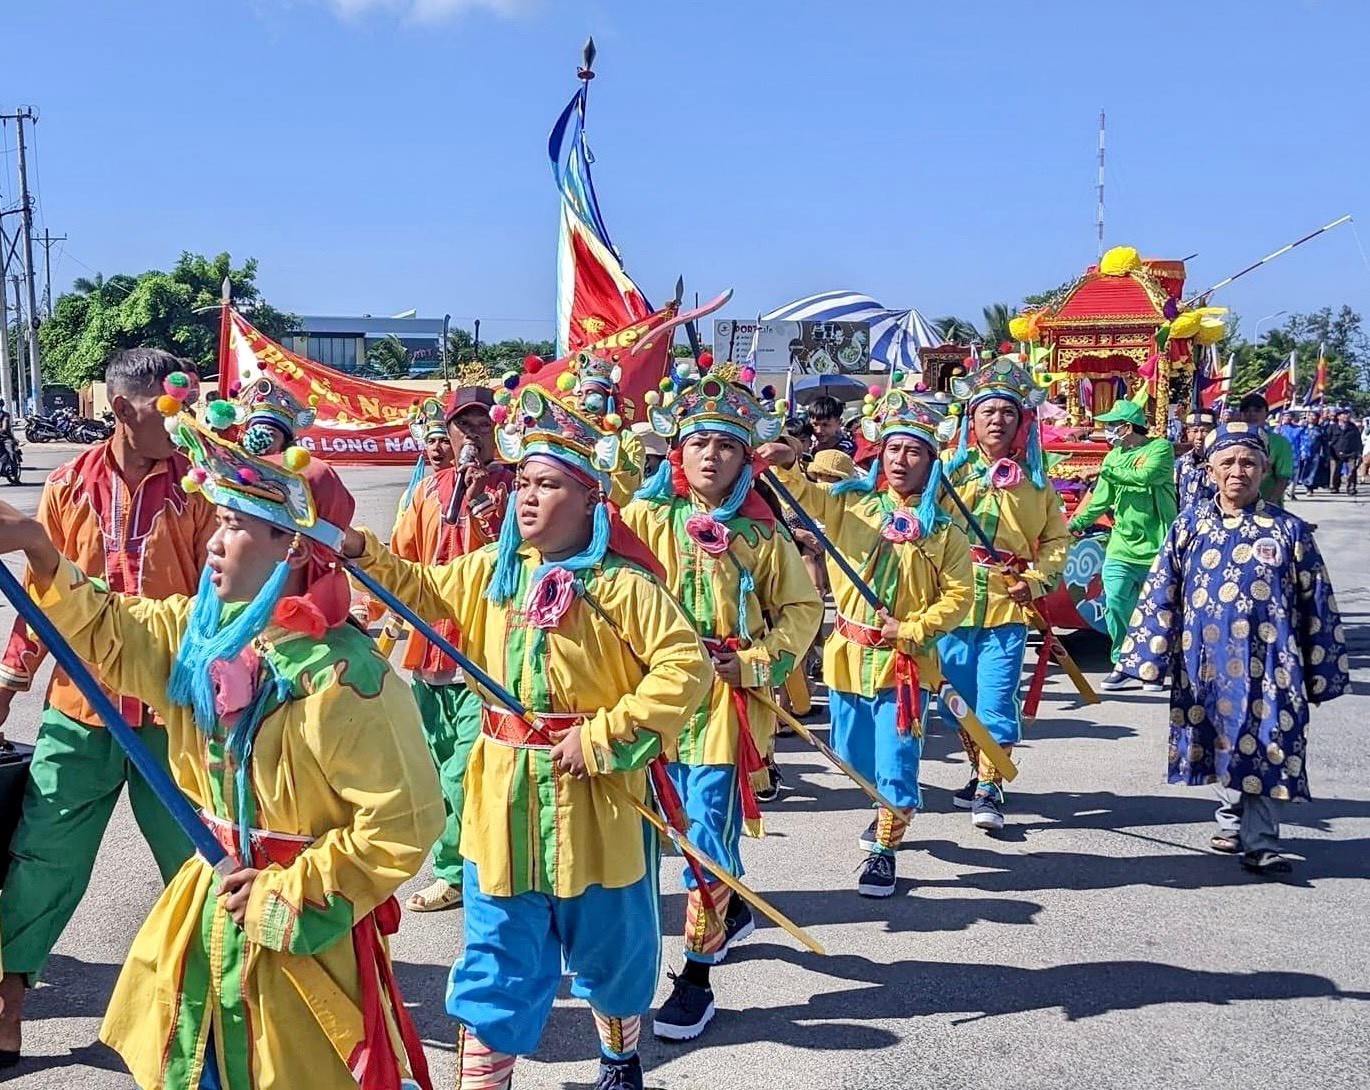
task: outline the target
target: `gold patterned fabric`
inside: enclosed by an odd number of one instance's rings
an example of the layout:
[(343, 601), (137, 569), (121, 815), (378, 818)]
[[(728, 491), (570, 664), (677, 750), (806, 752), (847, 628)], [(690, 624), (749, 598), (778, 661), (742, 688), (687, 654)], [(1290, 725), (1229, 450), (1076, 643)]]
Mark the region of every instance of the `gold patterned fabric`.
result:
[(1118, 664), (1119, 670), (1148, 682), (1171, 677), (1169, 782), (1195, 784), (1218, 782), (1234, 789), (1279, 800), (1309, 797), (1305, 752), (1310, 706), (1340, 696), (1349, 686), (1347, 649), (1331, 583), (1308, 522), (1260, 500), (1236, 515), (1225, 515), (1214, 501), (1200, 502), (1182, 512), (1167, 536), (1139, 600)]

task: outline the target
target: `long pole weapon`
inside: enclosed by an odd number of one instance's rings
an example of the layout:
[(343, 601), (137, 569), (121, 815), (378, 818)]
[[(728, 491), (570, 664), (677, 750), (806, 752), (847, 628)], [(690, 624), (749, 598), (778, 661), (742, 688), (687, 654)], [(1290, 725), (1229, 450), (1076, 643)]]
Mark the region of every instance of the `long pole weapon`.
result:
[(237, 863), (225, 850), (175, 783), (166, 769), (156, 760), (52, 622), (27, 593), (9, 568), (0, 562), (0, 590), (91, 705), (112, 736), (176, 824), (188, 837), (199, 854), (221, 878), (237, 870)]
[[(989, 733), (970, 706), (945, 678), (941, 678), (938, 692), (942, 707), (951, 714), (1005, 779), (1010, 781), (1017, 777), (1017, 769), (1001, 746)], [(763, 476), (766, 482), (793, 511), (802, 524), (819, 542), (858, 592), (874, 610), (884, 612), (887, 607), (859, 575), (847, 559), (772, 471), (768, 469)]]
[(1270, 261), (1299, 246), (1315, 237), (1352, 219), (1351, 215), (1347, 214), (1332, 222), (1319, 228), (1263, 257), (1245, 268), (1186, 300), (1186, 306), (1206, 297), (1252, 271), (1261, 265)]
[[(661, 834), (667, 837), (683, 855), (693, 858), (731, 890), (747, 901), (814, 953), (825, 954), (824, 948), (806, 932), (758, 894), (732, 875), (621, 784), (606, 776), (596, 780), (610, 795), (626, 803)], [(539, 724), (537, 717), (519, 699), (429, 625), (396, 596), (354, 562), (349, 561), (344, 566), (362, 585), (443, 652), (456, 661), (467, 675), (525, 723), (544, 743), (552, 744), (552, 739)]]
[[(1024, 607), (1026, 616), (1035, 629), (1043, 635), (1047, 651), (1062, 667), (1075, 685), (1085, 704), (1099, 704), (1099, 697), (1064, 645), (1056, 638), (1053, 629), (1032, 602)], [(946, 493), (952, 500), (970, 529), (990, 555), (992, 562), (1004, 571), (1008, 570), (1002, 557), (967, 505), (945, 477), (941, 483)]]

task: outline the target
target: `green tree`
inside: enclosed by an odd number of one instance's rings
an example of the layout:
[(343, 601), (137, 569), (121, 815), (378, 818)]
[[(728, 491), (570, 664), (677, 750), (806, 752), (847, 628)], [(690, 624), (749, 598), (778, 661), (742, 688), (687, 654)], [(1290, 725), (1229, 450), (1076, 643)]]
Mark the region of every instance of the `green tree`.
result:
[(938, 330), (944, 342), (950, 344), (968, 345), (983, 340), (982, 336), (973, 323), (965, 319), (954, 316), (944, 316), (933, 321), (932, 325)]
[(1002, 343), (1014, 340), (1009, 331), (1009, 320), (1017, 314), (1007, 303), (992, 303), (982, 308), (985, 343), (995, 350)]
[(1351, 405), (1359, 414), (1370, 410), (1370, 341), (1362, 327), (1361, 316), (1347, 305), (1336, 311), (1327, 306), (1313, 313), (1291, 315), (1283, 325), (1265, 333), (1259, 344), (1233, 339), (1234, 328), (1229, 329), (1230, 346), (1221, 346), (1236, 353), (1234, 384), (1237, 395), (1253, 390), (1286, 364), (1292, 351), (1295, 356), (1297, 395), (1301, 403), (1310, 397), (1320, 350), (1326, 362), (1327, 386), (1323, 403)]
[(398, 337), (393, 334), (368, 344), (366, 355), (366, 363), (379, 377), (390, 379), (404, 378), (408, 375), (413, 362), (411, 354)]
[(211, 257), (183, 252), (170, 271), (151, 270), (140, 275), (82, 278), (55, 301), (52, 315), (39, 330), (46, 380), (79, 388), (102, 376), (108, 356), (120, 349), (144, 345), (161, 348), (193, 361), (205, 377), (217, 374), (220, 286), (226, 276), (231, 283), (233, 303), (267, 336), (279, 340), (297, 320), (264, 302), (256, 285), (257, 263), (251, 258), (235, 269), (227, 252)]
[(1036, 309), (1059, 302), (1064, 296), (1075, 284), (1076, 280), (1070, 280), (1050, 290), (1034, 294), (1024, 295), (1022, 303), (1022, 309)]

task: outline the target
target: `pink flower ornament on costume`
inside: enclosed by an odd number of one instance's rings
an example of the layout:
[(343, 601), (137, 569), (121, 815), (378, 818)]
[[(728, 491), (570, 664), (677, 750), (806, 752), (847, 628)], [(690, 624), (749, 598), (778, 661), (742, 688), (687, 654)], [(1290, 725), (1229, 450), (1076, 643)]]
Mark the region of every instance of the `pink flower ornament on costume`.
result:
[(692, 515), (686, 520), (684, 528), (691, 540), (702, 550), (712, 556), (718, 556), (727, 551), (730, 533), (726, 525), (710, 514), (697, 513)]
[(1007, 458), (1001, 458), (988, 468), (988, 481), (992, 488), (1003, 490), (1009, 490), (1015, 487), (1025, 479), (1024, 471), (1017, 461)]
[(881, 534), (884, 539), (895, 544), (907, 543), (920, 540), (923, 536), (923, 529), (917, 515), (908, 509), (899, 508), (889, 514), (881, 528)]
[(574, 574), (566, 568), (555, 567), (540, 578), (530, 591), (527, 614), (530, 625), (540, 629), (555, 629), (559, 624), (574, 598)]
[(210, 674), (214, 689), (216, 710), (226, 726), (232, 726), (242, 712), (251, 702), (255, 695), (260, 663), (260, 658), (252, 648), (248, 647), (231, 660), (215, 660), (210, 667)]

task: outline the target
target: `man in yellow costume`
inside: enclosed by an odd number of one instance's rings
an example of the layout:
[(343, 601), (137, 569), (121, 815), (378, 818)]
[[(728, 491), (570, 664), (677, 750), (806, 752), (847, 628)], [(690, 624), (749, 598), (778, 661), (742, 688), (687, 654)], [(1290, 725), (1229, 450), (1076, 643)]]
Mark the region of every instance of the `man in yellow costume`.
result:
[(168, 423), (192, 464), (186, 485), (215, 503), (217, 523), (197, 596), (154, 600), (113, 594), (61, 556), (39, 523), (5, 507), (0, 513), (0, 550), (27, 552), (35, 598), (82, 659), (98, 664), (103, 683), (146, 702), (165, 720), (171, 773), (240, 868), (221, 882), (199, 856), (191, 857), (171, 881), (134, 941), (111, 1000), (100, 1037), (122, 1056), (140, 1088), (246, 1090), (269, 1086), (398, 1088), (404, 1075), (428, 1087), (421, 1045), (400, 999), (383, 938), (399, 922), (393, 891), (415, 874), (442, 825), (441, 797), (411, 696), (365, 635), (347, 623), (349, 590), (336, 558), (355, 503), (332, 468), (297, 448), (261, 459), (217, 438), (183, 413)]
[[(1021, 739), (1022, 717), (1019, 693), (1027, 638), (1027, 608), (1055, 585), (1063, 570), (1071, 541), (1057, 493), (1047, 477), (1035, 412), (1046, 392), (1018, 362), (1005, 355), (951, 381), (952, 392), (966, 402), (958, 447), (944, 456), (947, 477), (997, 552), (1000, 564), (973, 534), (974, 604), (964, 623), (938, 641), (941, 666), (948, 683), (970, 704), (995, 741), (1007, 752)], [(973, 826), (993, 833), (1004, 825), (1002, 775), (962, 729), (959, 736), (972, 764), (970, 782), (955, 794), (956, 805), (970, 809)]]
[[(893, 389), (874, 402), (862, 423), (862, 433), (880, 449), (865, 476), (826, 487), (810, 482), (795, 466), (795, 450), (784, 443), (768, 443), (759, 453), (776, 468), (777, 478), (816, 521), (886, 607), (876, 612), (837, 566), (828, 565), (838, 617), (825, 647), (824, 672), (830, 699), (833, 748), (903, 811), (920, 806), (919, 769), (928, 700), (938, 681), (936, 639), (959, 624), (972, 606), (972, 571), (967, 538), (937, 502), (941, 473), (938, 446), (955, 432), (944, 406), (904, 389)], [(908, 823), (884, 807), (859, 840), (868, 855), (858, 880), (859, 895), (886, 898), (896, 891), (895, 855)]]
[(496, 544), (438, 567), (395, 558), (370, 532), (350, 533), (343, 549), (421, 617), (455, 623), (465, 653), (537, 715), (537, 727), (489, 702), (482, 709), (481, 729), (468, 763), (462, 836), (465, 948), (448, 982), (447, 1011), (459, 1022), (458, 1085), (463, 1090), (499, 1090), (510, 1085), (516, 1056), (535, 1053), (565, 970), (573, 974), (572, 994), (590, 1002), (600, 1042), (599, 1090), (642, 1090), (642, 1067), (636, 1051), (642, 1016), (651, 1006), (659, 968), (658, 848), (655, 831), (599, 781), (606, 778), (645, 801), (649, 761), (673, 747), (682, 727), (707, 696), (714, 671), (684, 612), (652, 573), (657, 561), (605, 503), (622, 456), (617, 433), (604, 431), (580, 408), (532, 386), (501, 405), (496, 440), (502, 458), (518, 464), (518, 481)]
[[(747, 692), (779, 686), (814, 639), (822, 618), (822, 602), (784, 525), (756, 488), (752, 450), (782, 434), (783, 418), (768, 412), (746, 387), (730, 382), (726, 364), (701, 377), (695, 377), (648, 414), (656, 435), (675, 440), (667, 458), (622, 515), (666, 567), (668, 584), (713, 657), (717, 681), (684, 726), (667, 767), (688, 816), (690, 839), (737, 877), (743, 873), (740, 845), (742, 831), (762, 835), (756, 790), (767, 785), (768, 773), (762, 755), (769, 750), (776, 722), (774, 713)], [(692, 868), (686, 867), (685, 971), (674, 977), (673, 993), (655, 1016), (654, 1033), (669, 1040), (697, 1038), (715, 1014), (709, 970), (756, 927), (746, 902), (715, 881), (701, 891)]]

